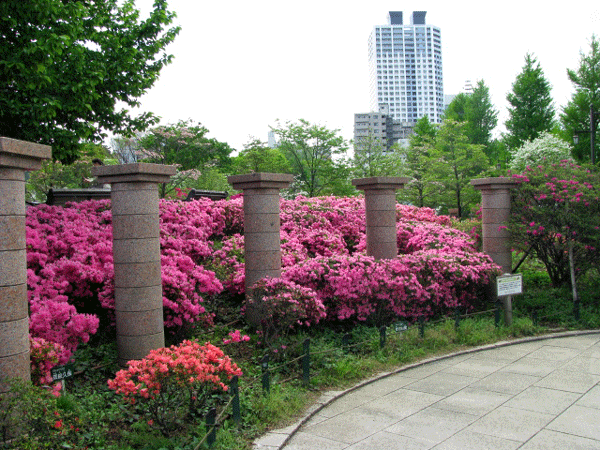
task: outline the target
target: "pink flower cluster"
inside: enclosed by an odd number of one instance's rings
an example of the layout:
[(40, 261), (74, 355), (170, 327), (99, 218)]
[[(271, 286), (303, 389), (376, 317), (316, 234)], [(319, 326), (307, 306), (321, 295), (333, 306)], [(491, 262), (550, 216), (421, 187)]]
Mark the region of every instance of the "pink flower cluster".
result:
[(257, 308), (263, 323), (270, 328), (292, 328), (295, 324), (308, 326), (316, 324), (322, 319), (326, 317), (325, 307), (314, 290), (283, 278), (265, 278), (255, 283), (252, 287), (253, 295), (246, 300), (246, 309)]
[(250, 337), (247, 335), (242, 335), (240, 330), (237, 329), (229, 333), (230, 338), (228, 339), (223, 338), (223, 344), (226, 345), (233, 343), (246, 342), (250, 340)]
[(50, 370), (55, 366), (58, 365), (60, 356), (63, 352), (63, 346), (57, 343), (48, 341), (40, 337), (32, 338), (30, 335), (30, 348), (31, 374), (32, 382), (37, 385), (51, 385), (53, 381)]

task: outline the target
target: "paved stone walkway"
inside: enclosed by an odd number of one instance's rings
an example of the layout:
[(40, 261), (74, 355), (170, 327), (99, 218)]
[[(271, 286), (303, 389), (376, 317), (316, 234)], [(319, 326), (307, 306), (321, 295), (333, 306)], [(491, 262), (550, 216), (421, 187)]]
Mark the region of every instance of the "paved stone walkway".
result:
[(444, 450), (510, 450), (514, 449), (533, 450), (600, 450), (600, 331), (590, 333), (564, 333), (551, 338), (522, 340), (515, 343), (501, 343), (417, 364), (367, 382), (345, 392), (331, 392), (324, 395), (307, 416), (295, 425), (269, 433), (254, 443), (256, 450), (423, 450), (427, 449)]

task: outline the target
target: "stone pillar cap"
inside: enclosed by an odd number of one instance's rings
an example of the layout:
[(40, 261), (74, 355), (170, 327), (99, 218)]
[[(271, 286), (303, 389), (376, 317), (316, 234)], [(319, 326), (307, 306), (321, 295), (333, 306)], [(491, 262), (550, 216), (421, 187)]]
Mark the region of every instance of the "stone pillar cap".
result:
[(46, 145), (4, 137), (0, 137), (0, 167), (28, 170), (41, 170), (42, 160), (51, 159), (51, 147)]
[(175, 166), (146, 163), (133, 163), (129, 164), (117, 165), (98, 166), (92, 167), (91, 174), (97, 177), (99, 183), (109, 183), (144, 182), (165, 183), (170, 181), (171, 176), (175, 175), (176, 171)]
[(248, 174), (227, 176), (227, 178), (229, 183), (237, 190), (260, 188), (273, 188), (280, 189), (287, 188), (293, 180), (293, 175), (289, 174), (256, 172)]
[(509, 189), (516, 186), (518, 184), (516, 180), (508, 177), (492, 177), (488, 178), (484, 178), (476, 179), (471, 180), (471, 184), (473, 185), (475, 189), (482, 190), (488, 190)]
[(405, 177), (371, 177), (369, 178), (353, 179), (352, 183), (356, 188), (360, 190), (375, 189), (401, 189), (406, 184), (410, 182), (413, 178)]

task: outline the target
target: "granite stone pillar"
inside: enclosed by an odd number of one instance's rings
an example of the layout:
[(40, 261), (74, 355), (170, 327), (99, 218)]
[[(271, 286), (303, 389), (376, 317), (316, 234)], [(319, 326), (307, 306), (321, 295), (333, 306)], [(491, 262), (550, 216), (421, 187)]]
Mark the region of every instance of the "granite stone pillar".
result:
[[(517, 183), (510, 178), (494, 177), (495, 178), (474, 179), (470, 183), (482, 193), (482, 227), (483, 251), (489, 255), (495, 263), (502, 267), (502, 273), (512, 273), (512, 254), (510, 246), (510, 233), (505, 227), (510, 218), (510, 212), (511, 200), (510, 191)], [(509, 326), (512, 324), (512, 296), (503, 296), (501, 300), (505, 324)], [(492, 297), (498, 300), (496, 291)]]
[[(293, 179), (292, 175), (288, 174), (266, 173), (253, 173), (244, 175), (229, 176), (228, 180), (235, 190), (243, 190), (244, 220), (245, 263), (245, 286), (247, 295), (251, 295), (251, 286), (257, 281), (266, 277), (278, 278), (281, 274), (280, 212), (280, 190), (289, 186)], [(255, 322), (252, 312), (249, 310), (248, 318), (251, 323)]]
[(396, 224), (396, 202), (395, 191), (402, 188), (411, 179), (404, 177), (372, 177), (370, 178), (355, 179), (351, 182), (357, 189), (365, 191), (367, 250), (367, 254), (378, 259), (391, 259), (396, 258), (398, 254)]
[(124, 365), (131, 360), (139, 360), (145, 357), (151, 350), (164, 347), (164, 330), (159, 229), (159, 203), (158, 184), (168, 182), (176, 171), (175, 167), (162, 165), (143, 163), (93, 167), (92, 172), (100, 184), (111, 183), (111, 195), (113, 230), (113, 244), (115, 299), (118, 356), (120, 365)]
[(0, 393), (8, 391), (7, 379), (19, 378), (29, 382), (30, 378), (29, 326), (27, 292), (26, 252), (25, 231), (25, 171), (41, 169), (42, 160), (51, 158), (51, 147), (23, 141), (0, 137)]
[(510, 206), (511, 202), (510, 189), (517, 184), (510, 178), (496, 177), (492, 178), (475, 179), (470, 182), (476, 189), (481, 191), (482, 195), (482, 225), (483, 251), (489, 255), (495, 263), (501, 266), (504, 273), (510, 273), (512, 269), (512, 255), (510, 245), (510, 236), (509, 232), (505, 227), (510, 218)]

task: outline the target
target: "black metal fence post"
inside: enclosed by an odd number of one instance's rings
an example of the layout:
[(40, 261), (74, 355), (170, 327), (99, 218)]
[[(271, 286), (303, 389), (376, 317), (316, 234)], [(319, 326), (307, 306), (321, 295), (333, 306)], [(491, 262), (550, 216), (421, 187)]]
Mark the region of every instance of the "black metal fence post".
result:
[(425, 319), (424, 316), (419, 316), (418, 320), (419, 326), (419, 333), (421, 338), (424, 338), (425, 323)]
[(263, 391), (267, 393), (271, 392), (270, 391), (270, 387), (269, 364), (269, 356), (267, 353), (263, 358), (261, 362), (262, 372), (262, 383)]
[(379, 329), (380, 333), (380, 349), (383, 349), (386, 343), (386, 326), (383, 326)]
[(342, 339), (342, 343), (343, 351), (347, 353), (349, 349), (349, 345), (350, 335), (347, 333), (343, 335)]
[(209, 411), (206, 416), (206, 429), (208, 434), (207, 437), (207, 443), (209, 447), (212, 447), (216, 439), (216, 408), (212, 407)]
[(455, 309), (455, 330), (458, 330), (460, 326), (460, 322), (461, 310), (459, 306), (458, 305)]
[(303, 344), (304, 354), (302, 360), (302, 376), (303, 384), (306, 388), (310, 382), (310, 340), (308, 337)]
[(231, 392), (233, 397), (232, 402), (232, 410), (234, 422), (240, 427), (241, 425), (241, 413), (240, 409), (239, 386), (239, 378), (236, 374), (232, 379), (230, 386)]
[(499, 299), (497, 299), (495, 303), (496, 308), (495, 313), (495, 327), (499, 327), (500, 321), (500, 316), (501, 300)]

